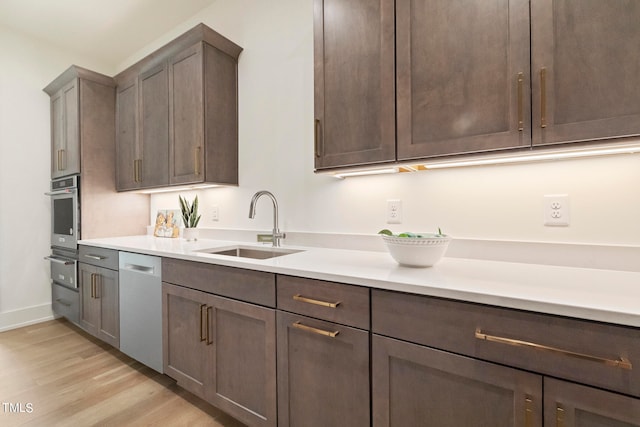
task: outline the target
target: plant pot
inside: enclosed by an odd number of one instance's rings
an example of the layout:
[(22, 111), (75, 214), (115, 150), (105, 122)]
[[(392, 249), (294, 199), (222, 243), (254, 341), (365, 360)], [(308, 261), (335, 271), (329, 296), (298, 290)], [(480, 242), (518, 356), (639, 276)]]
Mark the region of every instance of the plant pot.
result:
[(199, 230), (196, 228), (184, 228), (183, 231), (183, 238), (188, 241), (197, 241), (197, 239), (199, 234)]

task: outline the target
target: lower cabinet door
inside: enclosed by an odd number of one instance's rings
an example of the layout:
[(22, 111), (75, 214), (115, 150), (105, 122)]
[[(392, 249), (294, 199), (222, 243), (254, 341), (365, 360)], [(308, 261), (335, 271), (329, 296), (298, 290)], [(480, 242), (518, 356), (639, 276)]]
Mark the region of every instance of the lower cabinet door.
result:
[(199, 397), (205, 398), (205, 389), (211, 382), (209, 364), (212, 347), (207, 339), (206, 320), (207, 294), (187, 288), (163, 283), (163, 347), (164, 373), (176, 380), (179, 385)]
[(278, 311), (277, 315), (278, 331), (278, 415), (280, 427), (299, 426), (312, 427), (345, 426), (353, 427), (370, 426), (369, 336), (366, 331)]
[(545, 426), (566, 427), (640, 427), (640, 399), (630, 397), (593, 388), (545, 377), (544, 381), (545, 399), (544, 404)]
[(100, 301), (95, 297), (96, 293), (96, 274), (97, 268), (80, 262), (78, 265), (80, 304), (80, 317), (79, 322), (81, 327), (89, 333), (95, 336), (98, 335), (100, 316)]
[(372, 348), (373, 426), (447, 426), (538, 427), (542, 425), (542, 376), (461, 356), (427, 347), (379, 336), (373, 334)]
[(275, 310), (216, 296), (211, 295), (206, 309), (207, 335), (207, 342), (213, 350), (210, 362), (212, 378), (205, 395), (206, 400), (249, 426), (277, 426), (276, 371), (276, 327)]
[(97, 268), (96, 283), (96, 297), (99, 301), (100, 305), (100, 320), (97, 337), (119, 349), (119, 275), (117, 271), (101, 268)]

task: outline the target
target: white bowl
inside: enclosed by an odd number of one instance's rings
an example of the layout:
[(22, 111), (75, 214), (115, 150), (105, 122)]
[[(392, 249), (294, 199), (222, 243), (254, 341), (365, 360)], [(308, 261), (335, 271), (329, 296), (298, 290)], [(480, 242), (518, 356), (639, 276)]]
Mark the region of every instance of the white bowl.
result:
[(391, 256), (401, 265), (411, 267), (430, 267), (437, 263), (445, 253), (451, 240), (450, 236), (428, 237), (400, 237), (381, 235)]

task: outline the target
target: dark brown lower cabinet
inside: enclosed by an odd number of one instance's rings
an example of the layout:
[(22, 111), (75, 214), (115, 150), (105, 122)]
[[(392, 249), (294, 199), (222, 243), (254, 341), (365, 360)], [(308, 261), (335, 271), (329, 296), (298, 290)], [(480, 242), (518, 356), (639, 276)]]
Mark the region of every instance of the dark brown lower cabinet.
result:
[(372, 348), (373, 426), (446, 426), (537, 427), (542, 425), (542, 376), (394, 339), (373, 335)]
[(279, 427), (288, 426), (322, 427), (333, 426), (347, 426), (351, 427), (370, 426), (369, 336), (367, 331), (279, 311), (277, 315), (278, 329), (278, 422)]
[(179, 286), (163, 283), (163, 297), (164, 369), (166, 374), (177, 380), (179, 385), (250, 426), (276, 426), (276, 327), (275, 310), (225, 298)]
[(80, 326), (89, 333), (115, 347), (119, 349), (119, 283), (117, 271), (82, 263), (78, 263), (78, 268), (80, 293)]
[(640, 399), (630, 397), (568, 382), (553, 379), (544, 377), (544, 404), (545, 426), (568, 427), (640, 427)]

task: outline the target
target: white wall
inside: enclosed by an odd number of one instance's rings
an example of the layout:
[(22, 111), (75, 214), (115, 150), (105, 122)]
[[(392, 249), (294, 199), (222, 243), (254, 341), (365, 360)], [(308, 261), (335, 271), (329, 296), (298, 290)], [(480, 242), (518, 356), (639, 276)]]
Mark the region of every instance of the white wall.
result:
[(50, 302), (49, 265), (42, 258), (50, 253), (50, 199), (43, 194), (49, 190), (50, 174), (50, 123), (49, 96), (41, 90), (73, 63), (100, 71), (101, 64), (86, 62), (71, 54), (23, 36), (0, 27), (0, 50), (1, 54), (0, 81), (0, 315), (0, 331), (8, 327), (31, 322), (51, 315)]
[[(447, 233), (460, 238), (528, 241), (640, 245), (640, 155), (549, 162), (536, 164), (464, 168), (385, 176), (351, 178), (343, 181), (313, 173), (313, 44), (312, 35), (313, 17), (312, 0), (280, 0), (276, 1), (239, 0), (231, 2), (217, 2), (154, 44), (130, 58), (129, 62), (136, 60), (199, 22), (203, 22), (242, 46), (244, 50), (239, 59), (240, 188), (213, 189), (199, 192), (204, 216), (201, 226), (211, 227), (267, 230), (271, 228), (271, 209), (267, 201), (261, 201), (256, 220), (247, 219), (250, 198), (256, 190), (267, 189), (275, 193), (281, 206), (281, 227), (286, 231), (358, 233), (374, 233), (387, 226), (395, 230), (430, 231), (440, 227)], [(542, 206), (543, 194), (569, 193), (571, 209), (571, 225), (567, 227), (544, 227), (542, 223)], [(384, 222), (387, 198), (402, 198), (405, 222), (391, 227)], [(158, 208), (177, 208), (177, 194), (152, 195), (152, 214)], [(220, 208), (220, 222), (211, 222), (209, 206), (216, 205)]]

